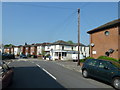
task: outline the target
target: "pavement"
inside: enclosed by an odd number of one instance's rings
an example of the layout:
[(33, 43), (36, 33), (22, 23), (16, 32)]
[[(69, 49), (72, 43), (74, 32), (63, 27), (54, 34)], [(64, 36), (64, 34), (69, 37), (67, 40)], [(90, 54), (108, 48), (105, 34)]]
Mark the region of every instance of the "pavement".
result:
[(57, 64), (62, 66), (68, 69), (73, 70), (79, 72), (83, 72), (81, 70), (81, 66), (77, 66), (77, 62), (69, 61), (62, 61), (58, 60), (60, 61), (55, 61)]

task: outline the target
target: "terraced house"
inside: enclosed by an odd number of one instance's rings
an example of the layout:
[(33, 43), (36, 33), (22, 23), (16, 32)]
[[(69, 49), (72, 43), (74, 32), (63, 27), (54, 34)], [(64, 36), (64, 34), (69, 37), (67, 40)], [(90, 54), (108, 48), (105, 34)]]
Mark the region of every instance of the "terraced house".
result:
[[(43, 51), (44, 52), (44, 56), (48, 56), (47, 55), (51, 56), (51, 60), (71, 60), (73, 59), (72, 55), (74, 54), (76, 58), (78, 51), (77, 53), (78, 48), (77, 44), (68, 44), (67, 42), (60, 40), (58, 41), (57, 41), (53, 43), (39, 43), (28, 45), (28, 44), (11, 47), (6, 48), (5, 51), (6, 52), (13, 53), (13, 51), (16, 56), (21, 54), (30, 55), (34, 55), (39, 56), (43, 55)], [(80, 46), (80, 54), (86, 57), (90, 56), (89, 55), (89, 47), (86, 46), (82, 44)]]
[(119, 19), (112, 21), (105, 24), (101, 26), (87, 32), (88, 33), (90, 34), (90, 41), (91, 45), (90, 50), (90, 56), (96, 58), (98, 58), (100, 56), (108, 56), (113, 58), (120, 59), (120, 19)]

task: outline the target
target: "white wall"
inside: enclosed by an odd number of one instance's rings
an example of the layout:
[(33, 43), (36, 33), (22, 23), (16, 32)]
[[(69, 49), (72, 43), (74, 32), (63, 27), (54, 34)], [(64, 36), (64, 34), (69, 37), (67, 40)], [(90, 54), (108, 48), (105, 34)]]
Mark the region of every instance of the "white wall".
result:
[(14, 54), (16, 55), (20, 53), (20, 48), (16, 47), (14, 47)]
[[(80, 46), (80, 52), (82, 55), (82, 52), (84, 56), (89, 57), (90, 55), (89, 51), (89, 47), (84, 46)], [(78, 46), (76, 46), (76, 51), (78, 51)]]
[(43, 46), (37, 46), (37, 55), (42, 54)]
[(62, 46), (60, 45), (56, 45), (56, 48), (54, 49), (58, 50), (62, 50)]
[(72, 46), (64, 46), (64, 50), (72, 50)]
[[(65, 50), (72, 50), (72, 47), (73, 47), (73, 50), (76, 50), (76, 47), (75, 46), (66, 46), (64, 45), (64, 51)], [(57, 48), (54, 48), (54, 50), (62, 50), (62, 47), (63, 45), (57, 45), (53, 46)]]
[(45, 46), (45, 51), (50, 51), (51, 50), (51, 46)]

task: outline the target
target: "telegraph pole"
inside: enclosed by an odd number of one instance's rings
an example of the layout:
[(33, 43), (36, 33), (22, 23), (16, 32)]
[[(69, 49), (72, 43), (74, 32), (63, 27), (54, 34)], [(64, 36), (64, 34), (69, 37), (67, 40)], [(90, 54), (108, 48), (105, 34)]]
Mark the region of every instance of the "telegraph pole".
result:
[(78, 61), (77, 65), (80, 65), (80, 9), (78, 9)]

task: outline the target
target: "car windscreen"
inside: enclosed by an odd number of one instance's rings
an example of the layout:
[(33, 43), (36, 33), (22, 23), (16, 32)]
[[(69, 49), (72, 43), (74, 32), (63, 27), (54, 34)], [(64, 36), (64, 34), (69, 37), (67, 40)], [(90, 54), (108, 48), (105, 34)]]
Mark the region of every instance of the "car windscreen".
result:
[(120, 64), (117, 62), (111, 62), (112, 64), (118, 68), (120, 68)]

